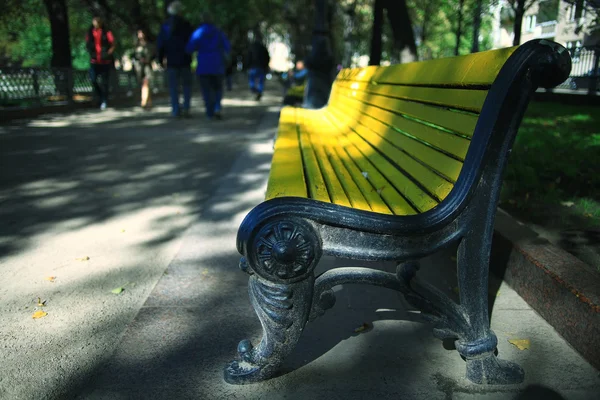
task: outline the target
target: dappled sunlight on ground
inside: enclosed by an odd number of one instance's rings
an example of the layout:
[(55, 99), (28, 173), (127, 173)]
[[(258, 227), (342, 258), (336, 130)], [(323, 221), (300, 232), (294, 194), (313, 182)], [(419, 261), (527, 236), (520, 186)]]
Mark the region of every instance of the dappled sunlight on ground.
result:
[[(224, 109), (228, 119), (219, 123), (211, 123), (202, 118), (199, 104), (195, 108), (196, 116), (189, 120), (172, 120), (168, 104), (157, 104), (150, 113), (134, 108), (110, 108), (105, 111), (80, 111), (70, 115), (52, 115), (29, 121), (17, 121), (0, 127), (0, 272), (4, 278), (0, 291), (0, 317), (3, 333), (0, 337), (4, 380), (0, 379), (0, 397), (11, 394), (25, 398), (57, 396), (78, 380), (90, 378), (98, 364), (109, 356), (126, 326), (133, 318), (181, 245), (184, 232), (202, 217), (210, 198), (239, 155), (257, 136), (255, 129), (267, 107), (278, 103), (276, 97), (259, 105), (241, 98), (239, 106)], [(46, 302), (46, 316), (35, 321), (32, 317), (38, 298)], [(261, 184), (256, 180), (232, 183), (233, 187), (242, 190)], [(7, 382), (30, 382), (9, 388)], [(235, 214), (240, 213), (240, 204), (231, 206)], [(117, 288), (125, 288), (120, 294), (110, 292)], [(211, 138), (206, 142), (195, 142), (199, 138)], [(236, 252), (233, 240), (229, 251)], [(237, 203), (246, 203), (242, 195)]]

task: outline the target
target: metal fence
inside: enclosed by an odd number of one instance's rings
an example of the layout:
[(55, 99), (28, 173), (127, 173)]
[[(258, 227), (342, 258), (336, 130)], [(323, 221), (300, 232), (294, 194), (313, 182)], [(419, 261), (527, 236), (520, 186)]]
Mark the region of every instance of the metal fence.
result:
[[(65, 68), (26, 68), (0, 67), (0, 107), (33, 107), (54, 104), (61, 104), (74, 102), (89, 101), (93, 99), (93, 87), (87, 70), (76, 70)], [(111, 97), (132, 97), (138, 95), (140, 85), (134, 71), (112, 70), (109, 81)], [(151, 85), (153, 92), (161, 92), (166, 90), (166, 80), (164, 71), (154, 71)]]
[(562, 84), (558, 86), (560, 88), (574, 90), (583, 90), (592, 95), (599, 95), (600, 84), (599, 80), (600, 76), (599, 60), (600, 52), (600, 46), (591, 46), (589, 47), (575, 47), (568, 50), (571, 56), (572, 62), (572, 68), (569, 78)]

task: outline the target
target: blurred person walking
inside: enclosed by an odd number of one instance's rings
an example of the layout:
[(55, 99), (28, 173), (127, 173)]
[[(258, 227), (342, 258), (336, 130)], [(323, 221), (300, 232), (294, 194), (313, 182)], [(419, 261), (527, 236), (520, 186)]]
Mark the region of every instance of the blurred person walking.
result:
[(147, 37), (144, 31), (140, 29), (137, 32), (137, 43), (133, 55), (134, 67), (138, 81), (141, 86), (141, 107), (146, 110), (150, 110), (152, 106), (152, 102), (150, 84), (150, 80), (152, 77), (152, 62), (155, 57), (154, 47), (148, 42)]
[(265, 78), (269, 68), (270, 56), (267, 49), (262, 42), (260, 34), (256, 33), (248, 53), (248, 59), (247, 61), (249, 69), (249, 85), (251, 92), (255, 93), (257, 102), (261, 99), (264, 89)]
[[(173, 117), (190, 117), (191, 91), (192, 82), (191, 61), (192, 59), (190, 55), (186, 53), (185, 47), (193, 31), (191, 24), (184, 18), (181, 15), (183, 7), (180, 1), (174, 1), (169, 6), (167, 10), (169, 17), (161, 27), (157, 42), (158, 61), (164, 66), (166, 64), (169, 88), (171, 101), (172, 113)], [(179, 100), (179, 89), (181, 85), (183, 92), (183, 105), (181, 106)]]
[(109, 91), (109, 86), (110, 70), (114, 61), (113, 55), (115, 48), (115, 39), (111, 31), (105, 27), (102, 17), (98, 16), (94, 16), (92, 20), (92, 25), (89, 29), (86, 36), (86, 46), (87, 50), (90, 55), (90, 78), (95, 92), (100, 102), (100, 110), (106, 110)]
[(224, 33), (212, 23), (212, 17), (208, 14), (203, 15), (203, 22), (193, 33), (186, 47), (186, 51), (189, 53), (197, 52), (197, 65), (196, 74), (200, 84), (205, 106), (206, 117), (210, 120), (215, 119), (222, 120), (221, 109), (221, 102), (223, 94), (223, 82), (226, 70), (226, 66), (231, 62), (231, 47), (229, 41)]

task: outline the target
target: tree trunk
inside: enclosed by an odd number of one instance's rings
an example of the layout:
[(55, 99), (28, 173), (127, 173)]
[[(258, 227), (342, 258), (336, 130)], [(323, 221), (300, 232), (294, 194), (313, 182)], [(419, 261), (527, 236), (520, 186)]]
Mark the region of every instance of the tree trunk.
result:
[(68, 12), (66, 0), (44, 0), (45, 5), (47, 10), (51, 26), (52, 44), (52, 49), (53, 53), (51, 61), (51, 67), (71, 68), (72, 64), (69, 27)]
[(315, 19), (312, 37), (312, 44), (311, 51), (306, 61), (306, 67), (308, 71), (303, 107), (311, 109), (321, 108), (327, 104), (333, 80), (334, 63), (330, 35), (330, 26), (332, 11), (329, 0), (315, 0)]
[(136, 30), (141, 29), (145, 33), (146, 37), (150, 42), (154, 42), (156, 40), (156, 36), (150, 28), (150, 24), (146, 17), (144, 16), (142, 11), (142, 7), (139, 0), (133, 0), (131, 8), (131, 15), (132, 21)]
[(482, 16), (482, 6), (483, 0), (476, 0), (475, 7), (473, 13), (473, 39), (471, 51), (473, 53), (479, 52), (479, 39), (480, 31)]
[(522, 26), (522, 22), (525, 11), (525, 0), (517, 0), (517, 5), (515, 10), (514, 33), (513, 45), (516, 46), (520, 44), (521, 38)]
[(350, 67), (352, 63), (352, 60), (354, 52), (354, 34), (356, 14), (356, 2), (354, 2), (345, 10), (344, 15), (345, 26), (344, 29), (344, 54), (343, 63), (344, 67)]
[(458, 17), (456, 33), (456, 44), (455, 48), (454, 55), (458, 56), (460, 53), (460, 44), (462, 35), (463, 23), (463, 16), (464, 0), (459, 0)]
[(66, 4), (66, 0), (44, 0), (51, 26), (52, 46), (52, 52), (51, 64), (53, 75), (56, 95), (65, 95), (69, 102), (72, 100), (72, 62), (68, 15), (68, 9)]
[(384, 0), (375, 0), (373, 8), (373, 16), (374, 14), (373, 24), (371, 44), (369, 61), (369, 65), (380, 65), (382, 53), (382, 42), (383, 20), (383, 14)]
[(417, 53), (413, 29), (405, 0), (385, 0), (385, 6), (393, 34), (395, 47), (398, 53), (407, 46), (416, 59)]

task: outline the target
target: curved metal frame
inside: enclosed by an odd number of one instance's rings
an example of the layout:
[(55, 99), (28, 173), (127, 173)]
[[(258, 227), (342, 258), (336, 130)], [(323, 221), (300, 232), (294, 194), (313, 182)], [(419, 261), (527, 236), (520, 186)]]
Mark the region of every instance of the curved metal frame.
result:
[[(410, 303), (423, 311), (433, 323), (435, 337), (456, 339), (456, 348), (467, 361), (467, 378), (476, 383), (489, 384), (506, 384), (522, 382), (524, 373), (517, 364), (498, 359), (494, 354), (497, 342), (495, 334), (490, 330), (487, 305), (488, 269), (494, 222), (504, 168), (522, 118), (530, 98), (538, 86), (551, 87), (563, 82), (569, 75), (571, 63), (568, 53), (561, 45), (544, 40), (535, 40), (522, 45), (508, 59), (488, 92), (462, 170), (452, 191), (437, 207), (419, 215), (393, 216), (364, 211), (303, 198), (276, 198), (258, 205), (247, 215), (238, 232), (237, 248), (244, 257), (241, 268), (250, 274), (250, 296), (264, 329), (263, 339), (256, 349), (246, 340), (237, 347), (242, 361), (233, 361), (225, 370), (226, 382), (241, 384), (267, 379), (275, 374), (286, 355), (292, 351), (307, 321), (321, 315), (336, 301), (331, 287), (343, 283), (364, 283), (388, 287), (400, 291)], [(341, 268), (328, 271), (315, 279), (313, 270), (321, 254), (364, 260), (390, 260), (402, 262), (421, 258), (453, 243), (458, 243), (458, 273), (460, 304), (456, 303), (432, 287), (414, 279), (417, 268), (413, 263), (401, 264), (397, 275), (369, 269)], [(264, 266), (256, 256), (260, 251), (256, 243), (265, 243), (273, 232), (284, 227), (300, 233), (302, 246), (294, 235), (285, 236), (287, 242), (272, 246), (267, 258), (285, 273), (266, 275)]]

